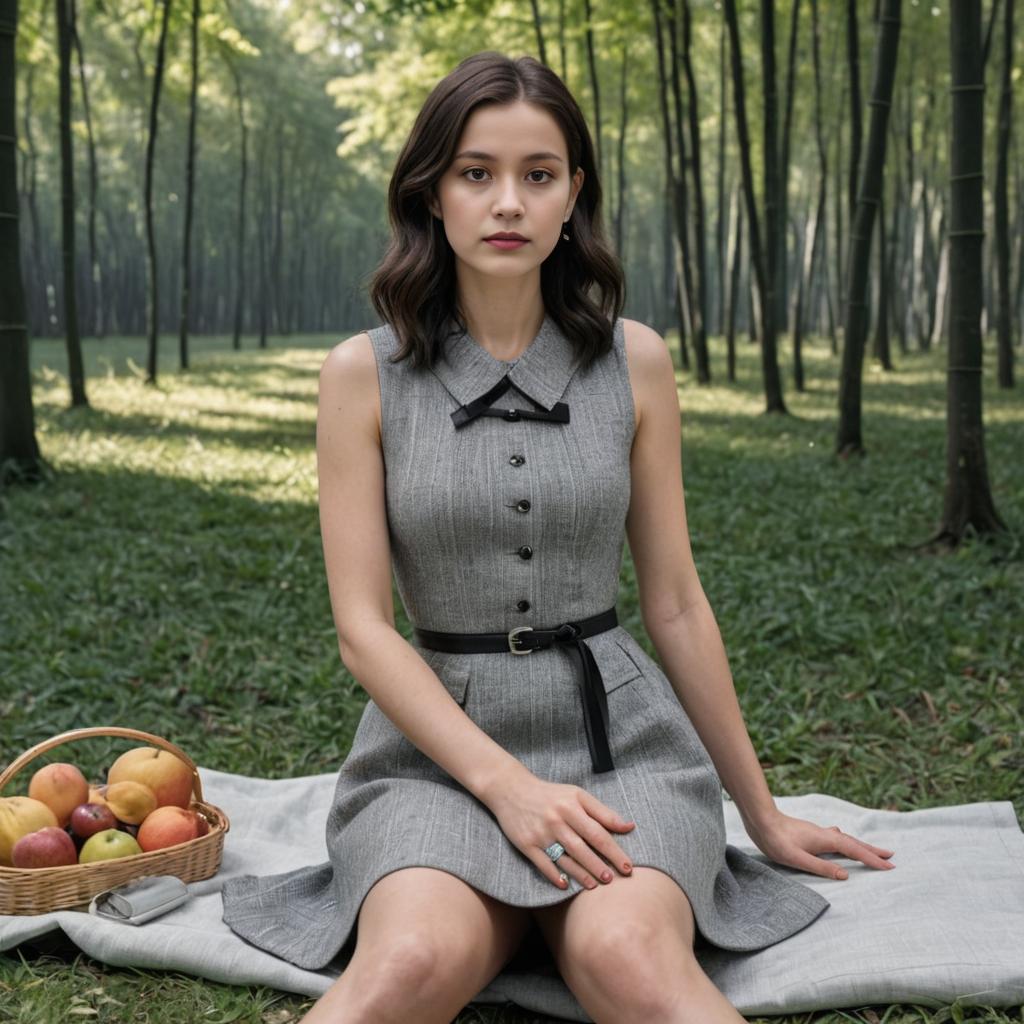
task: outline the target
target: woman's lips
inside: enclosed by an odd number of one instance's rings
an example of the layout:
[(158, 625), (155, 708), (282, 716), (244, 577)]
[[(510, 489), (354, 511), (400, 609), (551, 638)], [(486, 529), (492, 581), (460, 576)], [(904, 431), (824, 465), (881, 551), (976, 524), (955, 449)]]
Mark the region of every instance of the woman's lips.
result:
[(493, 246), (501, 249), (508, 250), (516, 249), (526, 244), (527, 240), (516, 239), (494, 238), (489, 238), (483, 240)]

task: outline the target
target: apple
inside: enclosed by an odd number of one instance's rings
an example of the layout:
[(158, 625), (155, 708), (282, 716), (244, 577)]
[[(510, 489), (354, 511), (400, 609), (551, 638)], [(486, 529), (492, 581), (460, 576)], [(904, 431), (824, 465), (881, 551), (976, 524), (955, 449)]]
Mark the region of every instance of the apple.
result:
[(156, 797), (156, 806), (174, 805), (186, 809), (190, 803), (193, 786), (193, 772), (186, 763), (169, 751), (148, 746), (131, 749), (120, 755), (110, 767), (107, 778), (108, 788), (106, 799), (111, 800), (110, 790), (116, 782), (131, 781), (148, 787)]
[(135, 855), (143, 852), (136, 839), (128, 834), (115, 828), (110, 828), (97, 833), (86, 840), (78, 856), (78, 862), (83, 864)]
[(78, 864), (78, 854), (73, 841), (63, 828), (58, 826), (48, 826), (20, 838), (14, 845), (12, 852), (13, 867), (31, 869), (63, 866)]
[(155, 809), (143, 822), (139, 829), (138, 842), (142, 849), (147, 852), (164, 848), (189, 841), (200, 835), (200, 816), (193, 810), (169, 805)]
[(62, 762), (55, 762), (42, 767), (33, 774), (29, 783), (28, 796), (47, 805), (58, 819), (57, 823), (61, 826), (68, 824), (72, 809), (88, 800), (89, 784), (80, 770), (73, 764)]
[(117, 820), (113, 812), (105, 804), (93, 803), (83, 803), (74, 809), (71, 814), (70, 824), (73, 835), (84, 841), (100, 831), (117, 827)]
[(56, 815), (45, 803), (31, 797), (16, 796), (0, 798), (0, 865), (12, 866), (11, 854), (15, 843), (23, 836), (46, 827), (59, 825)]

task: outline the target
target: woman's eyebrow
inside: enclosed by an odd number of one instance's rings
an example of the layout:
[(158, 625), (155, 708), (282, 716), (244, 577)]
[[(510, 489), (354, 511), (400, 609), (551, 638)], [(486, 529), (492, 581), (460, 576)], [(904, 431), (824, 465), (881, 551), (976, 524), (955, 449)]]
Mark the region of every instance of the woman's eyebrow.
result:
[[(494, 160), (497, 158), (492, 155), (482, 151), (472, 150), (467, 150), (460, 153), (456, 154), (455, 159), (465, 158), (485, 160)], [(561, 157), (554, 153), (545, 151), (539, 152), (527, 155), (522, 158), (522, 162), (527, 162), (546, 159), (564, 162)]]

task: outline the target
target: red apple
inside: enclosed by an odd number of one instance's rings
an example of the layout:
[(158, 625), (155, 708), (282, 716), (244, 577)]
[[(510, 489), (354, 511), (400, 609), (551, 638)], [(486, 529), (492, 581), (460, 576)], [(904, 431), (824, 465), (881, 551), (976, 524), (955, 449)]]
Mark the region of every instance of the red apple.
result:
[(49, 826), (19, 838), (12, 849), (12, 860), (15, 868), (44, 868), (78, 864), (78, 854), (73, 841), (63, 828), (56, 826)]
[(83, 803), (76, 807), (71, 813), (70, 823), (73, 834), (81, 840), (87, 839), (96, 833), (105, 829), (116, 827), (117, 821), (112, 811), (105, 804), (93, 803)]

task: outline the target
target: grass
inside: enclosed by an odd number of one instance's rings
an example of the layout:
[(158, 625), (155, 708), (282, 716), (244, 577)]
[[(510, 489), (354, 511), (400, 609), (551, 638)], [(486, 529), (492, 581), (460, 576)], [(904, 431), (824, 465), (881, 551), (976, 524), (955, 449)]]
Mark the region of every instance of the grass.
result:
[[(13, 489), (0, 498), (0, 745), (0, 765), (55, 733), (88, 724), (125, 723), (176, 740), (200, 765), (270, 778), (336, 771), (349, 748), (366, 696), (339, 661), (323, 569), (317, 516), (314, 435), (317, 369), (332, 337), (275, 338), (281, 347), (232, 353), (225, 339), (194, 339), (192, 371), (174, 371), (174, 339), (166, 337), (159, 387), (143, 385), (144, 340), (131, 338), (85, 342), (90, 409), (68, 410), (63, 348), (52, 340), (32, 343), (37, 431), (54, 476), (41, 486)], [(822, 342), (806, 350), (807, 390), (798, 394), (787, 385), (788, 417), (764, 417), (756, 348), (740, 342), (738, 384), (724, 382), (724, 349), (712, 341), (714, 384), (702, 388), (680, 374), (688, 522), (697, 567), (721, 628), (748, 728), (775, 795), (822, 791), (865, 805), (903, 810), (977, 801), (1010, 800), (1024, 817), (1024, 751), (1020, 704), (1023, 657), (1024, 557), (1020, 543), (1024, 476), (1019, 472), (1024, 416), (1019, 394), (999, 392), (990, 357), (985, 369), (986, 444), (994, 502), (1013, 531), (990, 545), (973, 541), (948, 554), (920, 547), (938, 525), (944, 481), (944, 370), (941, 353), (899, 355), (893, 374), (865, 367), (864, 424), (867, 458), (841, 462), (834, 459), (837, 361)], [(268, 989), (226, 986), (176, 973), (104, 966), (50, 938), (0, 958), (0, 1022), (145, 1021), (283, 1022), (298, 1019), (313, 1000)], [(786, 1017), (786, 1021), (1012, 1021), (1009, 1010), (880, 1006)], [(635, 579), (627, 548), (619, 603), (620, 619), (653, 652), (639, 619)], [(124, 741), (90, 740), (75, 744), (75, 761), (97, 779)], [(489, 1009), (460, 1014), (459, 1023), (521, 1024), (538, 1019), (521, 1011)], [(407, 636), (410, 627), (396, 602), (397, 625)], [(24, 792), (24, 774), (5, 793)]]

